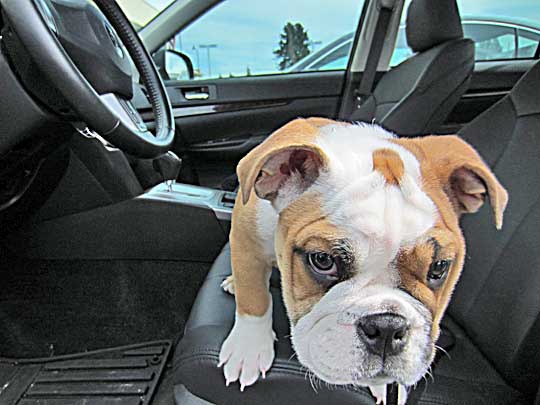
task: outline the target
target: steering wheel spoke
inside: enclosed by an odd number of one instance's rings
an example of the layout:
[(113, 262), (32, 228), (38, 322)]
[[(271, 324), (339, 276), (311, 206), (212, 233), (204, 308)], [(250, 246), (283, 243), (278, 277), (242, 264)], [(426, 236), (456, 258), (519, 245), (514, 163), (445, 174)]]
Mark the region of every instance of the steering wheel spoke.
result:
[(126, 99), (119, 95), (111, 93), (100, 95), (101, 101), (106, 105), (109, 110), (113, 111), (117, 118), (127, 127), (134, 131), (146, 132), (148, 129), (141, 116), (131, 101)]

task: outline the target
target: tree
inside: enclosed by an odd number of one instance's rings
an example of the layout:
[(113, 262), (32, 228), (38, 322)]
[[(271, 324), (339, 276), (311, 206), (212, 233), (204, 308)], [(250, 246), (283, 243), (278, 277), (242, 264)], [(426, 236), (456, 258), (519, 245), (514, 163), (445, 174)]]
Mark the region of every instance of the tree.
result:
[(298, 23), (293, 24), (288, 22), (284, 27), (283, 31), (280, 35), (279, 48), (272, 51), (279, 61), (278, 66), (281, 71), (289, 67), (305, 57), (310, 53), (309, 44), (309, 37), (302, 24)]

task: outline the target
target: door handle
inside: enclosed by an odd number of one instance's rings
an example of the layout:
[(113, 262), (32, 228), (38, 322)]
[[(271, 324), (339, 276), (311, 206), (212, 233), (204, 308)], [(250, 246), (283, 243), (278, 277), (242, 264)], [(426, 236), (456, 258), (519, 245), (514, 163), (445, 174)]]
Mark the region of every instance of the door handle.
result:
[(205, 100), (209, 99), (209, 92), (207, 88), (200, 88), (196, 89), (190, 88), (192, 89), (187, 89), (183, 91), (183, 94), (186, 100)]

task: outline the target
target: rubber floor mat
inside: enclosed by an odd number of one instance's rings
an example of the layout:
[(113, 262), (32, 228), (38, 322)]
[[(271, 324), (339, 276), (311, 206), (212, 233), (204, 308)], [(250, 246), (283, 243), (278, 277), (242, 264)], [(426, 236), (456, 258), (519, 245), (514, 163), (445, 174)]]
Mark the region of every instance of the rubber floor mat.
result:
[(12, 359), (0, 358), (0, 405), (6, 405), (140, 405), (149, 404), (165, 367), (171, 348), (171, 341), (155, 341), (116, 348), (93, 351), (84, 353), (37, 359)]

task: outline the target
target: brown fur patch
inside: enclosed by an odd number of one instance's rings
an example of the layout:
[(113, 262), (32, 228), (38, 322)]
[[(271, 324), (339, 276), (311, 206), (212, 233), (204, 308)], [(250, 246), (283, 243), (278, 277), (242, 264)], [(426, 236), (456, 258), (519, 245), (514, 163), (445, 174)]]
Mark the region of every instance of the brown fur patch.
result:
[(399, 155), (393, 150), (384, 148), (386, 149), (379, 149), (373, 152), (373, 170), (379, 171), (385, 178), (387, 183), (393, 185), (399, 184), (404, 172), (404, 165)]
[[(234, 279), (235, 297), (238, 313), (245, 315), (261, 316), (265, 314), (270, 302), (267, 282), (269, 273), (272, 269), (272, 263), (265, 260), (264, 250), (260, 243), (258, 236), (253, 230), (257, 220), (257, 199), (253, 198), (240, 209), (233, 209), (230, 237), (232, 271)], [(239, 193), (236, 200), (236, 206), (240, 207), (241, 196)]]
[[(508, 201), (508, 194), (476, 151), (458, 136), (450, 135), (440, 136), (429, 136), (418, 138), (408, 138), (396, 139), (392, 141), (410, 150), (417, 158), (423, 168), (422, 175), (426, 176), (426, 168), (429, 167), (429, 177), (436, 180), (433, 184), (427, 184), (431, 187), (435, 186), (445, 191), (451, 200), (456, 217), (465, 212), (474, 212), (463, 205), (452, 191), (452, 177), (461, 169), (466, 169), (483, 181), (487, 187), (491, 207), (493, 211), (496, 228), (501, 229), (503, 220), (503, 214)], [(478, 192), (478, 186), (476, 190), (472, 190), (474, 194)]]
[[(337, 122), (323, 118), (312, 118), (304, 119), (300, 118), (290, 122), (276, 131), (262, 143), (247, 154), (239, 163), (237, 167), (237, 173), (241, 187), (239, 192), (242, 196), (241, 202), (245, 205), (251, 196), (256, 181), (264, 164), (275, 154), (287, 148), (294, 148), (310, 150), (318, 154), (322, 157), (324, 155), (314, 141), (319, 134), (319, 128), (326, 125), (333, 124)], [(267, 176), (275, 174), (272, 172), (263, 174)]]
[(283, 296), (290, 320), (295, 323), (304, 315), (310, 311), (326, 292), (326, 288), (318, 284), (310, 274), (303, 257), (298, 253), (298, 249), (309, 251), (331, 251), (331, 241), (344, 237), (341, 230), (331, 223), (321, 211), (321, 197), (312, 193), (308, 193), (302, 196), (282, 212), (278, 227), (276, 242), (276, 250), (279, 254), (277, 260), (281, 275)]
[[(443, 221), (439, 221), (425, 236), (421, 242), (412, 247), (402, 249), (398, 255), (397, 263), (402, 285), (408, 292), (420, 301), (429, 309), (434, 319), (432, 330), (432, 337), (437, 338), (439, 331), (439, 322), (450, 298), (453, 287), (461, 271), (461, 265), (464, 253), (464, 248), (461, 244), (462, 240), (461, 233), (455, 233), (446, 226)], [(427, 285), (427, 276), (432, 262), (440, 260), (451, 260), (451, 265), (446, 280), (440, 288), (433, 290)]]

